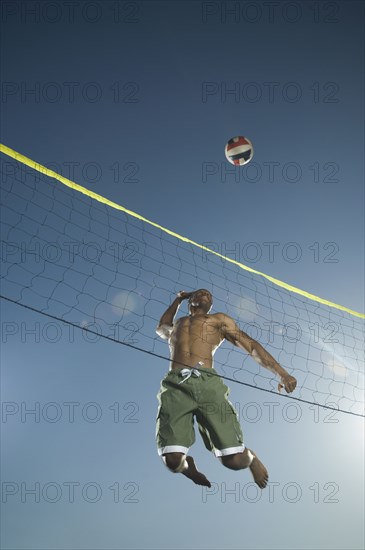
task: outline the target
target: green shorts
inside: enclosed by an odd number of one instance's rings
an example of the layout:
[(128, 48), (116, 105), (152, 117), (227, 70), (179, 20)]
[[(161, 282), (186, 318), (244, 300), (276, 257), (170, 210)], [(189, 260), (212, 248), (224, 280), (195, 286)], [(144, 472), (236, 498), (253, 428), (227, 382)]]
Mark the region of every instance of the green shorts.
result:
[(161, 383), (160, 391), (157, 396), (159, 403), (156, 425), (156, 437), (159, 456), (171, 452), (181, 452), (185, 454), (195, 441), (194, 416), (197, 420), (199, 431), (207, 449), (213, 452), (217, 456), (228, 455), (244, 451), (243, 437), (237, 414), (233, 406), (228, 399), (229, 390), (214, 368), (203, 368), (195, 369), (185, 368), (170, 370)]

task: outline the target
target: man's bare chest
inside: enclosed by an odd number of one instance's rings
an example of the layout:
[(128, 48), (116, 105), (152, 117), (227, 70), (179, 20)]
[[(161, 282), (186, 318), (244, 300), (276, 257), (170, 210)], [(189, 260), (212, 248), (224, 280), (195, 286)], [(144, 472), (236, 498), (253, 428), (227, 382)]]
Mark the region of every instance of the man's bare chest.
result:
[(222, 340), (220, 323), (214, 316), (206, 314), (208, 315), (200, 315), (196, 317), (185, 317), (180, 319), (175, 323), (172, 335), (174, 340), (182, 338), (182, 339), (197, 340), (212, 345), (216, 345)]

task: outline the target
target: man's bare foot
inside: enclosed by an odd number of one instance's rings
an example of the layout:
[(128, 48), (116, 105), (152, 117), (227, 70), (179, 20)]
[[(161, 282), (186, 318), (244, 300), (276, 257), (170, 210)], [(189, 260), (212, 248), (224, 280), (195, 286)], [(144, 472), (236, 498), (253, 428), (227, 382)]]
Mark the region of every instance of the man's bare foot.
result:
[(264, 465), (261, 462), (255, 455), (249, 467), (254, 478), (254, 480), (258, 486), (262, 489), (266, 487), (268, 480), (268, 472)]
[(203, 474), (197, 470), (194, 460), (192, 456), (186, 456), (186, 460), (188, 464), (188, 469), (183, 472), (182, 473), (196, 484), (208, 487), (211, 487), (211, 484), (204, 474)]

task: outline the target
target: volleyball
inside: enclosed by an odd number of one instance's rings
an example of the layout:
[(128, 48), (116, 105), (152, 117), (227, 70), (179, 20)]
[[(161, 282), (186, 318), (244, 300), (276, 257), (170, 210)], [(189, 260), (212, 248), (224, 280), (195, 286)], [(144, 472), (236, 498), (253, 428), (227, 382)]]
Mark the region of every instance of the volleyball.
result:
[(230, 139), (227, 143), (225, 147), (225, 155), (227, 159), (231, 164), (238, 165), (244, 165), (248, 163), (252, 158), (254, 153), (253, 146), (251, 142), (248, 138), (242, 136), (238, 136)]

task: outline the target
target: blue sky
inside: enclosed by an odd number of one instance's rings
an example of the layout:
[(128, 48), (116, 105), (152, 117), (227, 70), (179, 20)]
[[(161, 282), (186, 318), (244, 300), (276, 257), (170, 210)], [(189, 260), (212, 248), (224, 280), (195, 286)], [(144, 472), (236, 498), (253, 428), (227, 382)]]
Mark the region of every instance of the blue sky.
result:
[[(2, 13), (3, 35), (2, 143), (84, 186), (184, 236), (231, 256), (247, 265), (314, 294), (357, 311), (364, 312), (363, 33), (363, 4), (359, 2), (240, 2), (81, 2), (72, 9), (64, 3), (7, 2)], [(61, 323), (3, 301), (2, 306), (2, 455), (2, 546), (9, 549), (246, 548), (357, 549), (363, 547), (363, 419), (328, 411), (230, 382), (232, 403), (236, 402), (246, 442), (268, 466), (272, 486), (258, 495), (248, 472), (226, 471), (204, 448), (199, 438), (191, 451), (203, 472), (215, 483), (207, 494), (181, 476), (173, 476), (162, 466), (155, 450), (154, 435), (158, 385), (167, 370), (167, 361), (97, 338), (92, 343), (83, 332)], [(224, 158), (225, 141), (238, 134), (251, 138), (256, 153), (247, 168), (233, 171)], [(156, 319), (185, 280), (173, 281), (146, 305), (146, 313)], [(219, 350), (216, 356), (229, 371), (229, 351)], [(156, 350), (167, 356), (167, 345), (156, 342)], [(276, 350), (286, 357), (293, 353), (291, 346)], [(148, 337), (137, 333), (136, 338), (142, 346)], [(216, 307), (226, 307), (220, 295)], [(226, 310), (235, 317), (231, 301)], [(247, 370), (256, 368), (246, 359)]]

